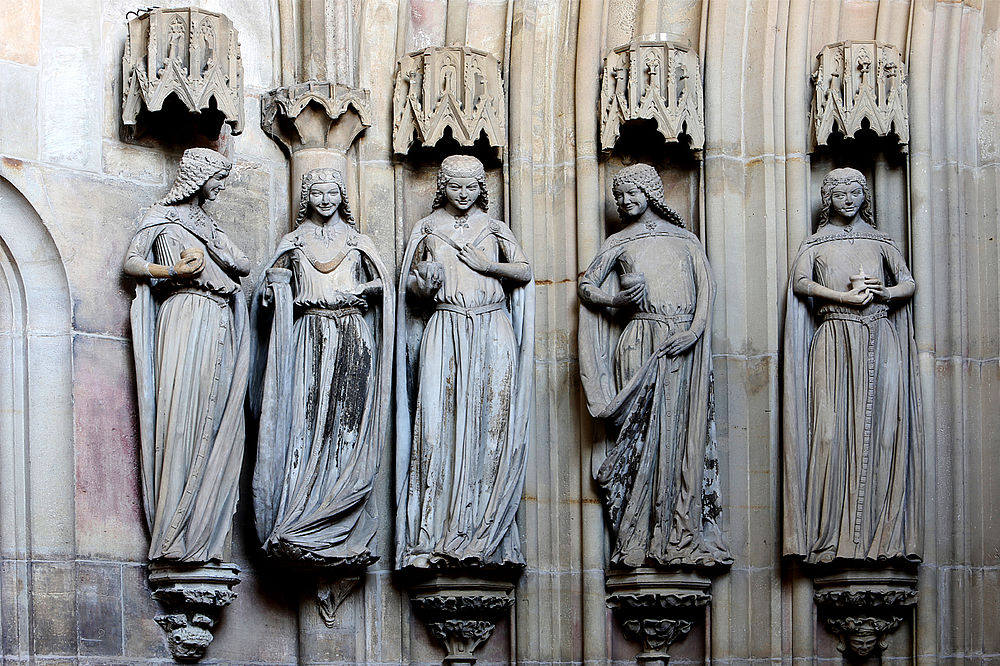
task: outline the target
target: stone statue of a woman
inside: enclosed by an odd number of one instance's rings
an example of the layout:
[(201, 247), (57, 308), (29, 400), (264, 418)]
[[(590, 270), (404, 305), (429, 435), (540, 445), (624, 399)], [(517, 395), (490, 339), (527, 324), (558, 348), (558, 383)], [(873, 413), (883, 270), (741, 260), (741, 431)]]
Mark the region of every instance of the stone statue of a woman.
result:
[(361, 568), (375, 561), (372, 545), (376, 530), (376, 518), (371, 496), (389, 416), (393, 339), (394, 291), (390, 275), (370, 238), (356, 230), (341, 173), (333, 169), (315, 169), (303, 175), (296, 228), (282, 238), (254, 298), (254, 319), (257, 324), (255, 407), (260, 410), (258, 453), (253, 485), (257, 532), (266, 553), (274, 557), (328, 567)]
[(244, 449), (244, 406), (250, 362), (250, 344), (247, 309), (238, 278), (249, 273), (249, 259), (202, 208), (203, 202), (215, 200), (230, 172), (231, 162), (222, 155), (204, 147), (184, 151), (176, 180), (166, 196), (146, 213), (126, 255), (124, 271), (138, 280), (131, 311), (132, 333), (138, 393), (143, 499), (151, 536), (149, 560), (190, 563), (219, 562), (227, 558)]
[(854, 168), (833, 169), (821, 183), (822, 209), (818, 231), (804, 240), (790, 270), (784, 340), (784, 552), (801, 556), (810, 564), (839, 560), (919, 560), (919, 505), (921, 474), (920, 390), (910, 302), (916, 285), (894, 240), (874, 227), (870, 193), (864, 176)]
[(711, 566), (733, 562), (716, 521), (720, 508), (717, 455), (715, 450), (710, 332), (715, 286), (700, 239), (684, 229), (682, 219), (664, 203), (662, 182), (654, 167), (637, 163), (621, 170), (614, 178), (613, 190), (619, 213), (627, 227), (606, 239), (579, 283), (580, 301), (579, 350), (582, 381), (591, 414), (606, 422), (611, 441), (597, 475), (615, 538), (610, 561), (614, 567), (669, 566)]
[(533, 285), (530, 264), (507, 224), (488, 217), (484, 167), (476, 158), (458, 155), (444, 159), (438, 176), (438, 187), (431, 215), (419, 221), (410, 235), (401, 269), (397, 330), (397, 568), (444, 568), (456, 566), (498, 566), (523, 564), (515, 518), (524, 480), (533, 371)]

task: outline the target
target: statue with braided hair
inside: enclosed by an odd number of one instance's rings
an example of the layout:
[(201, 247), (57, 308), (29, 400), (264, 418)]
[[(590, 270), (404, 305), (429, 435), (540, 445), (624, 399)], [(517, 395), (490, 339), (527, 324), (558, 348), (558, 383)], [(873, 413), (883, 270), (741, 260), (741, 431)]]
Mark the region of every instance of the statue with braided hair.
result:
[(595, 447), (594, 467), (614, 536), (610, 564), (618, 568), (690, 566), (711, 567), (733, 562), (717, 523), (721, 505), (715, 437), (711, 345), (711, 317), (715, 286), (700, 239), (683, 228), (682, 219), (664, 202), (662, 181), (654, 168), (642, 163), (623, 168), (613, 179), (613, 192), (625, 229), (607, 238), (580, 281), (579, 351), (582, 382), (591, 414), (605, 423), (607, 431)]
[(507, 224), (488, 217), (484, 166), (475, 157), (456, 155), (442, 160), (432, 213), (414, 226), (402, 263), (397, 312), (397, 568), (518, 567), (524, 563), (515, 519), (525, 474), (533, 368), (533, 282), (529, 261)]
[(212, 149), (195, 148), (184, 151), (176, 180), (167, 195), (146, 213), (128, 251), (123, 270), (138, 281), (131, 311), (132, 335), (138, 393), (143, 499), (151, 536), (150, 561), (201, 563), (227, 560), (245, 442), (244, 406), (250, 362), (249, 319), (239, 279), (249, 273), (250, 261), (201, 207), (216, 198), (231, 170), (231, 161)]
[(271, 557), (324, 568), (360, 569), (379, 559), (373, 551), (377, 523), (372, 495), (391, 402), (394, 293), (392, 280), (371, 239), (356, 229), (341, 172), (321, 167), (303, 175), (296, 228), (281, 239), (253, 299), (252, 312), (257, 336), (251, 404), (260, 417), (257, 460), (253, 482), (256, 528), (265, 552)]
[(894, 239), (875, 228), (870, 192), (864, 174), (850, 167), (831, 170), (822, 182), (820, 223), (817, 231), (802, 242), (789, 274), (783, 351), (784, 431), (784, 551), (811, 564), (826, 564), (837, 560), (891, 563), (919, 561), (922, 440), (918, 358), (913, 334), (911, 304), (916, 284)]

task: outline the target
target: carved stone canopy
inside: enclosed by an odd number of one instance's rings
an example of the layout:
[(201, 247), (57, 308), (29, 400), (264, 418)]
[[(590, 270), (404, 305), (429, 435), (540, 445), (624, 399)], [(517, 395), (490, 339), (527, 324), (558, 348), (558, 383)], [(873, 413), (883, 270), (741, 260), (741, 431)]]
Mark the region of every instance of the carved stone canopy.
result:
[(846, 137), (852, 137), (866, 125), (880, 137), (893, 133), (898, 137), (900, 149), (905, 152), (909, 137), (906, 68), (899, 50), (894, 45), (873, 41), (845, 41), (827, 45), (817, 56), (817, 68), (812, 76), (814, 95), (812, 106), (812, 122), (817, 146), (826, 145), (835, 128)]
[(913, 613), (911, 609), (917, 602), (916, 576), (908, 572), (893, 570), (846, 569), (836, 573), (816, 577), (814, 599), (820, 616), (829, 630), (839, 638), (838, 649), (849, 656), (863, 659), (872, 656), (879, 656), (887, 647), (887, 636), (898, 628), (904, 619)]
[(453, 137), (460, 145), (470, 146), (484, 134), (489, 146), (500, 148), (506, 144), (506, 103), (500, 61), (487, 52), (464, 46), (427, 47), (405, 56), (398, 61), (393, 98), (393, 148), (396, 153), (406, 154), (416, 141), (428, 147), (437, 143), (449, 128)]
[(701, 73), (698, 55), (689, 46), (671, 41), (648, 39), (640, 39), (614, 49), (605, 57), (601, 89), (601, 150), (612, 151), (619, 136), (622, 125), (641, 120), (655, 120), (658, 131), (667, 142), (682, 143), (681, 134), (689, 137), (689, 145), (696, 157), (700, 156), (705, 140)]
[(323, 81), (310, 81), (275, 89), (262, 96), (261, 104), (262, 110), (261, 125), (265, 132), (288, 151), (293, 153), (302, 148), (324, 148), (345, 152), (363, 129), (371, 126), (370, 91)]
[(242, 131), (244, 122), (243, 93), (243, 72), (237, 31), (225, 15), (193, 8), (151, 9), (130, 20), (123, 58), (123, 97), (122, 108), (123, 124), (133, 128), (143, 107), (151, 111), (160, 111), (167, 97), (174, 94), (193, 114), (212, 107), (212, 99), (235, 135)]

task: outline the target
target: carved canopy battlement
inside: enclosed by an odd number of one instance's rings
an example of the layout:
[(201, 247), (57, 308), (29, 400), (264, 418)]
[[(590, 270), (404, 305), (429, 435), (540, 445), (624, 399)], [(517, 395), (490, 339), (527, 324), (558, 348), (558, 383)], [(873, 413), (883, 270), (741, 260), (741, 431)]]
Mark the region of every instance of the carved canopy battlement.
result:
[(210, 108), (212, 99), (236, 135), (242, 131), (244, 122), (243, 93), (243, 74), (237, 30), (225, 15), (193, 8), (151, 9), (130, 20), (123, 58), (123, 92), (122, 113), (125, 126), (134, 126), (143, 105), (150, 111), (159, 111), (169, 95), (173, 94), (194, 114)]
[(396, 153), (405, 154), (416, 141), (428, 146), (438, 143), (448, 127), (459, 145), (470, 146), (484, 133), (490, 147), (503, 147), (506, 143), (506, 106), (503, 81), (499, 61), (487, 52), (463, 46), (431, 47), (406, 55), (398, 61), (393, 98), (393, 148)]
[(655, 120), (658, 131), (667, 142), (681, 142), (681, 134), (689, 136), (691, 148), (698, 157), (704, 147), (704, 120), (700, 66), (698, 55), (687, 46), (675, 42), (658, 40), (638, 40), (611, 50), (604, 61), (601, 90), (601, 150), (612, 151), (619, 136), (622, 125), (639, 120)]
[(812, 121), (817, 146), (826, 145), (836, 125), (837, 129), (847, 137), (851, 137), (867, 123), (868, 127), (881, 137), (893, 133), (898, 137), (901, 149), (905, 151), (909, 140), (906, 68), (899, 50), (894, 45), (873, 41), (845, 41), (827, 45), (817, 56), (818, 65), (812, 76), (814, 95), (812, 106)]

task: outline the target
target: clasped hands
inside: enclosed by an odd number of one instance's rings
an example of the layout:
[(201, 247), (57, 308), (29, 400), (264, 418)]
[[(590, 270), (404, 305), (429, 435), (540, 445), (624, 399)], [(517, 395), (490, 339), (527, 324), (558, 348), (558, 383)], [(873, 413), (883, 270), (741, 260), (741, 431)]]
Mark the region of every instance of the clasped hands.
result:
[(845, 292), (841, 292), (840, 300), (841, 304), (858, 307), (864, 307), (873, 301), (883, 303), (890, 301), (890, 293), (888, 288), (877, 277), (864, 276), (863, 283)]

